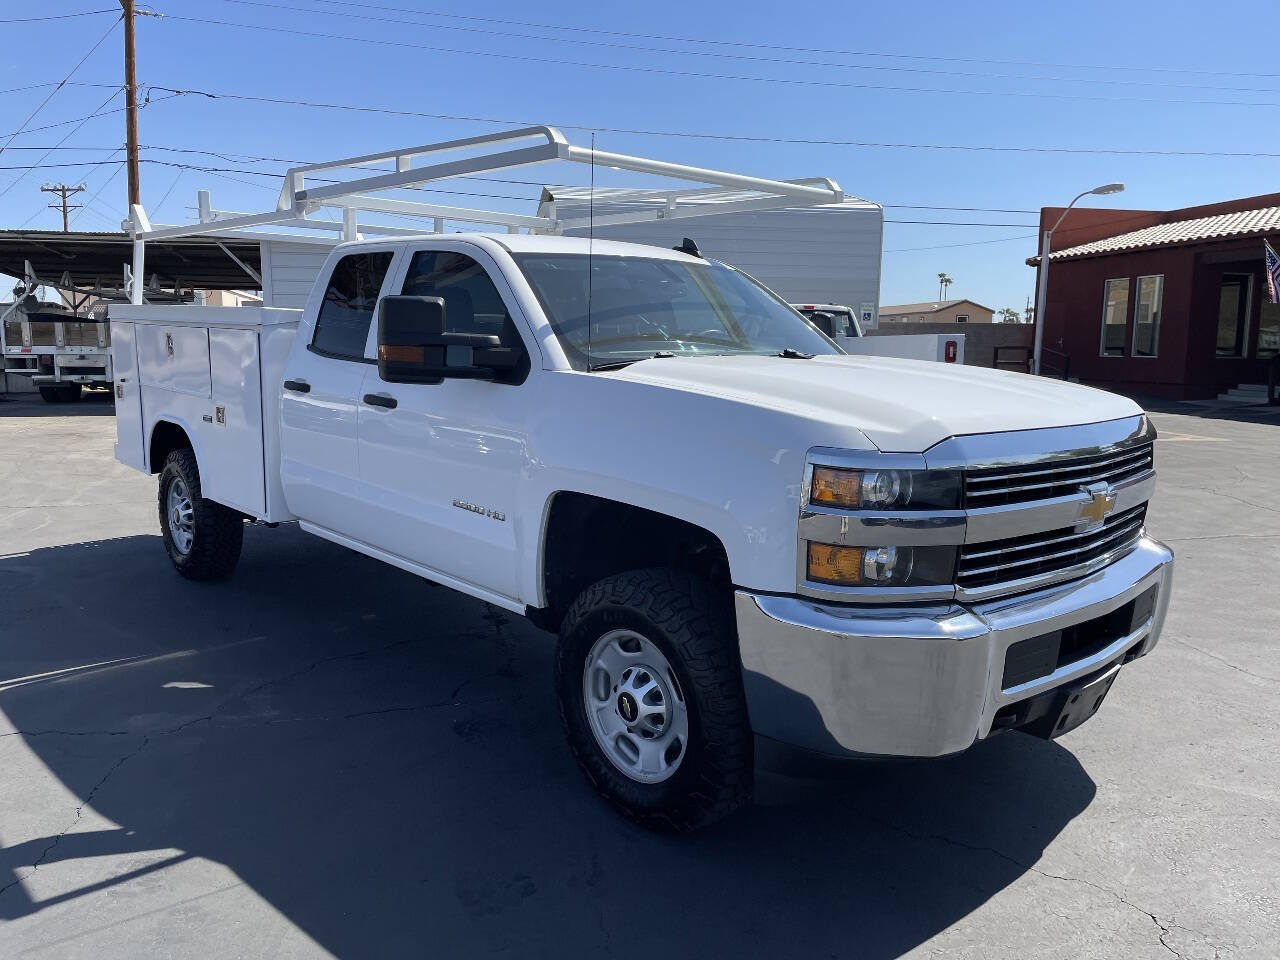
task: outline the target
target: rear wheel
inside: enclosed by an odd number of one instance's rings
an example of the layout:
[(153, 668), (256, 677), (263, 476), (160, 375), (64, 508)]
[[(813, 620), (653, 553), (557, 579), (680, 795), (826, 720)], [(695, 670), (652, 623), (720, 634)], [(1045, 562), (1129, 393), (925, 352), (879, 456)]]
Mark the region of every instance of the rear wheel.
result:
[(78, 402), (82, 397), (82, 389), (80, 384), (64, 384), (60, 387), (63, 402)]
[(649, 828), (687, 832), (717, 821), (751, 801), (753, 746), (742, 687), (741, 670), (728, 605), (704, 582), (679, 570), (654, 569), (624, 573), (599, 582), (582, 593), (564, 618), (557, 656), (556, 682), (562, 720), (574, 757), (592, 785), (624, 815)]
[(163, 540), (170, 558), (180, 575), (195, 580), (221, 579), (229, 576), (238, 562), (243, 540), (243, 518), (239, 513), (202, 496), (198, 466), (194, 453), (188, 447), (170, 452), (160, 475), (158, 501)]
[(63, 401), (64, 397), (60, 387), (56, 386), (46, 386), (42, 385), (38, 387), (40, 395), (45, 402), (50, 403), (59, 403)]

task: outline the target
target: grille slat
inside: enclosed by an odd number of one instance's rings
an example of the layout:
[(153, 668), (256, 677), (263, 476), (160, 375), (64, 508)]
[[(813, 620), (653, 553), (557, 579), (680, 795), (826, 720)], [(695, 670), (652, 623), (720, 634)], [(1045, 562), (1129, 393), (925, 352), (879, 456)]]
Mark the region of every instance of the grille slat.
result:
[[(973, 545), (974, 549), (961, 548), (956, 584), (962, 588), (972, 589), (1070, 569), (1128, 546), (1141, 535), (1145, 521), (1146, 503), (1107, 519), (1099, 528), (1083, 533), (1067, 528)], [(1059, 549), (1061, 544), (1074, 542), (1070, 549)]]
[(1063, 460), (1048, 466), (1043, 462), (1029, 464), (1025, 470), (1011, 469), (1007, 466), (968, 470), (965, 474), (965, 507), (969, 509), (1024, 503), (1077, 493), (1080, 488), (1094, 482), (1119, 482), (1148, 474), (1153, 470), (1153, 443), (1149, 442), (1120, 451), (1111, 450), (1092, 455)]

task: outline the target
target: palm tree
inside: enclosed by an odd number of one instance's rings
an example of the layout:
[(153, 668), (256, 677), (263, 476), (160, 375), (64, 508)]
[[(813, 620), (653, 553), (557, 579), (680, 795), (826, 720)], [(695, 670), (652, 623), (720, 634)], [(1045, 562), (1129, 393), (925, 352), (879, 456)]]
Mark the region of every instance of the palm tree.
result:
[(1011, 308), (1005, 307), (998, 312), (1002, 323), (1021, 323), (1021, 314), (1017, 311)]
[(946, 288), (954, 281), (944, 272), (939, 272), (938, 277), (940, 286), (939, 289), (939, 300), (940, 302), (944, 299)]

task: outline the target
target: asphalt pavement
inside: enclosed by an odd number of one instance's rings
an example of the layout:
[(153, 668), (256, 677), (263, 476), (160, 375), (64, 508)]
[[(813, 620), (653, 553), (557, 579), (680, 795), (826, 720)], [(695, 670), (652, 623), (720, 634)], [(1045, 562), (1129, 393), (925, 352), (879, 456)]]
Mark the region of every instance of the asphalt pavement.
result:
[(1167, 634), (1151, 655), (1124, 668), (1098, 716), (1056, 742), (1009, 733), (947, 760), (852, 764), (820, 779), (761, 774), (755, 807), (693, 838), (658, 837), (625, 823), (595, 798), (574, 765), (561, 736), (551, 685), (553, 638), (513, 616), (285, 527), (248, 529), (240, 568), (228, 583), (190, 584), (172, 572), (159, 539), (154, 481), (113, 462), (111, 405), (46, 406), (27, 398), (0, 406), (0, 958), (412, 957), (670, 957), (1277, 958), (1280, 943), (1280, 424), (1157, 413), (1159, 484), (1148, 527), (1179, 554)]

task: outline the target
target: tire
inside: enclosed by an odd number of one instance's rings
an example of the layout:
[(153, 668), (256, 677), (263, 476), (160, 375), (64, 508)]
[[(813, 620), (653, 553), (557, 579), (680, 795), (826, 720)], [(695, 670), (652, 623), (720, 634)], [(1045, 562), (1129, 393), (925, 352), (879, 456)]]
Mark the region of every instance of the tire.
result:
[(80, 384), (64, 384), (60, 389), (62, 393), (62, 402), (79, 402), (82, 398), (82, 389)]
[(41, 398), (48, 403), (62, 403), (64, 396), (60, 387), (54, 386), (46, 386), (42, 385), (38, 387)]
[[(623, 815), (645, 827), (666, 832), (689, 832), (709, 825), (751, 803), (753, 779), (754, 743), (748, 720), (740, 663), (730, 605), (705, 582), (679, 570), (662, 568), (625, 572), (598, 582), (578, 596), (563, 620), (557, 652), (555, 681), (562, 723), (573, 755), (592, 786)], [(658, 762), (678, 764), (665, 778), (645, 780), (640, 759), (627, 771), (630, 754), (620, 749), (606, 752), (607, 737), (597, 732), (601, 722), (618, 724), (608, 712), (615, 708), (619, 718), (635, 716), (636, 701), (625, 707), (621, 697), (640, 680), (652, 684), (644, 669), (648, 657), (661, 655), (671, 675), (655, 702), (661, 704), (664, 693), (673, 706), (665, 711), (665, 721), (674, 730), (682, 704), (688, 733), (680, 752), (669, 746)], [(636, 667), (622, 671), (619, 690), (617, 671), (602, 667), (609, 644), (633, 644)], [(648, 748), (645, 740), (631, 736), (635, 730), (654, 740), (636, 719), (637, 726), (617, 733), (613, 741), (629, 749), (632, 742)], [(658, 653), (645, 655), (642, 641), (652, 645)]]
[[(201, 496), (200, 477), (195, 455), (188, 447), (172, 451), (166, 459), (159, 478), (158, 509), (165, 548), (176, 570), (190, 580), (215, 580), (229, 577), (238, 562), (243, 542), (243, 516), (237, 512)], [(184, 523), (174, 510), (190, 518)]]

